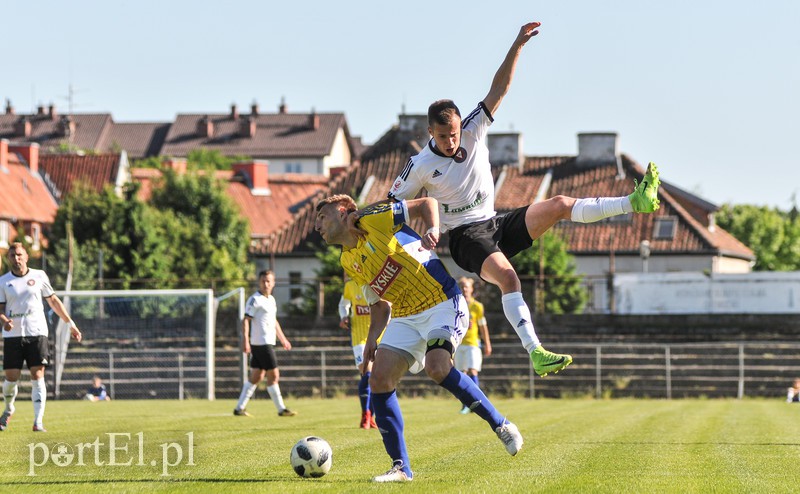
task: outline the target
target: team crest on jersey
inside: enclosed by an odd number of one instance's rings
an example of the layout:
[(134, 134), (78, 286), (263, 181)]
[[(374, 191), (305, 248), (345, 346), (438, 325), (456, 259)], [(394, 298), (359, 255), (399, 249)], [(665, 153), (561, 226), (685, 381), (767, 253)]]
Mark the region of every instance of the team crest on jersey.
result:
[(36, 283), (37, 282), (33, 279), (29, 279), (27, 282), (27, 285), (30, 286), (34, 286)]
[(403, 267), (396, 261), (389, 256), (377, 275), (370, 283), (370, 288), (372, 288), (374, 292), (380, 296), (384, 294), (399, 275)]
[(458, 163), (461, 163), (465, 161), (467, 157), (467, 152), (463, 147), (459, 147), (453, 157), (453, 160)]
[(362, 273), (361, 265), (356, 262), (355, 261), (352, 265), (352, 267), (354, 270), (355, 271), (359, 273), (359, 274)]
[(402, 182), (401, 180), (397, 180), (394, 184), (392, 188), (393, 191), (398, 191), (402, 184)]

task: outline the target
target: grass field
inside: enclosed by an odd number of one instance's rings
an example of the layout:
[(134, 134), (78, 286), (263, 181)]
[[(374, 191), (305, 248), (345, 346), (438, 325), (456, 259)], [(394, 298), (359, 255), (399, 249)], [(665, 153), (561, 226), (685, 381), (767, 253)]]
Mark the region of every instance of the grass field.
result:
[[(406, 432), (415, 479), (404, 485), (373, 485), (369, 478), (390, 468), (377, 430), (358, 430), (359, 405), (355, 397), (329, 400), (286, 400), (300, 415), (290, 418), (278, 418), (270, 400), (254, 400), (248, 408), (254, 418), (232, 417), (233, 401), (119, 401), (100, 403), (50, 400), (45, 418), (48, 433), (31, 433), (31, 402), (22, 399), (8, 431), (0, 433), (2, 492), (260, 492), (283, 493), (308, 492), (465, 492), (789, 492), (797, 490), (796, 466), (800, 455), (800, 407), (775, 400), (524, 400), (495, 400), (496, 406), (518, 425), (527, 442), (517, 457), (510, 457), (486, 424), (475, 415), (459, 415), (460, 406), (454, 399), (401, 399), (406, 421)], [(290, 447), (304, 435), (318, 435), (328, 440), (334, 450), (332, 472), (320, 479), (301, 479), (295, 475), (288, 463)], [(59, 450), (72, 456), (58, 456)]]

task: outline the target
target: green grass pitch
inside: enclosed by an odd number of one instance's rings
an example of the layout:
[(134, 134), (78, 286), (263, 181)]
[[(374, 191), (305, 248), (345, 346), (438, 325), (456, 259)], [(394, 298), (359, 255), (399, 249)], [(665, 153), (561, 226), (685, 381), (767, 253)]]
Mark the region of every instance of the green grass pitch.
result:
[[(31, 433), (32, 405), (22, 399), (7, 431), (0, 433), (0, 484), (5, 492), (269, 492), (280, 493), (311, 492), (498, 493), (535, 492), (789, 492), (797, 488), (796, 466), (800, 455), (800, 406), (776, 400), (685, 400), (497, 399), (494, 404), (521, 428), (526, 443), (517, 457), (510, 457), (487, 425), (475, 415), (459, 415), (460, 404), (449, 398), (401, 398), (415, 481), (405, 485), (375, 485), (369, 479), (391, 467), (377, 431), (358, 429), (360, 414), (357, 398), (286, 400), (300, 415), (279, 419), (269, 399), (253, 400), (248, 408), (254, 417), (233, 417), (234, 401), (116, 401), (104, 403), (49, 400), (45, 417), (48, 433)], [(288, 462), (291, 446), (304, 435), (320, 435), (333, 446), (333, 469), (321, 479), (302, 479), (294, 474)]]

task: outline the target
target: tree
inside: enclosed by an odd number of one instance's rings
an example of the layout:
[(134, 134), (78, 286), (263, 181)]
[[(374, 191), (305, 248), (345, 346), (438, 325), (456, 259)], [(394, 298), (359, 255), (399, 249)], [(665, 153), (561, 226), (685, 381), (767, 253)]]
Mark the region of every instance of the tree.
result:
[[(529, 305), (550, 314), (580, 313), (586, 304), (588, 297), (586, 290), (582, 284), (582, 277), (575, 274), (576, 268), (574, 257), (567, 252), (568, 246), (564, 240), (551, 230), (533, 242), (532, 248), (525, 250), (510, 260), (521, 279), (528, 275), (534, 282), (544, 279), (544, 286), (538, 286), (537, 290), (539, 303), (532, 305), (533, 300), (528, 300)], [(529, 291), (523, 288), (523, 293), (527, 298), (531, 298)]]
[(203, 174), (192, 172), (179, 175), (170, 170), (164, 170), (164, 183), (154, 190), (151, 200), (152, 207), (162, 211), (169, 211), (170, 217), (164, 219), (164, 235), (168, 237), (176, 253), (173, 264), (173, 272), (180, 277), (219, 278), (231, 280), (243, 280), (250, 274), (251, 268), (248, 262), (249, 225), (225, 191), (225, 186), (210, 173)]
[[(163, 184), (153, 190), (153, 204), (144, 203), (135, 196), (139, 186), (128, 183), (121, 198), (108, 186), (100, 194), (78, 184), (68, 196), (58, 211), (52, 230), (48, 257), (56, 284), (63, 284), (67, 278), (70, 248), (69, 231), (73, 231), (72, 253), (73, 289), (97, 288), (98, 264), (102, 258), (103, 279), (121, 279), (123, 284), (112, 288), (182, 288), (208, 286), (209, 280), (225, 280), (233, 283), (229, 287), (237, 286), (251, 273), (247, 252), (249, 241), (248, 225), (224, 191), (223, 185), (209, 175), (199, 176), (193, 173), (181, 177), (167, 171)], [(144, 284), (133, 283), (135, 280), (151, 280)]]
[(750, 248), (756, 255), (755, 271), (788, 271), (800, 269), (800, 222), (796, 213), (784, 212), (774, 208), (745, 205), (724, 205), (716, 215), (717, 224)]

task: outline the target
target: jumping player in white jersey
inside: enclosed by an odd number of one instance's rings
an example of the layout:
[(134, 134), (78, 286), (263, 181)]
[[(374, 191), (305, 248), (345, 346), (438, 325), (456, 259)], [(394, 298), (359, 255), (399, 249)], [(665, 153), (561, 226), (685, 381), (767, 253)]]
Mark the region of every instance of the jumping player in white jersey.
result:
[(243, 325), (243, 352), (250, 355), (251, 375), (244, 383), (233, 415), (240, 416), (250, 416), (245, 407), (256, 391), (259, 383), (266, 377), (268, 394), (271, 398), (279, 416), (293, 416), (297, 413), (285, 407), (279, 384), (279, 370), (274, 348), (277, 339), (286, 350), (291, 350), (291, 343), (285, 336), (276, 317), (277, 307), (272, 292), (275, 285), (275, 277), (273, 271), (261, 271), (259, 275), (259, 290), (247, 300)]
[(535, 370), (541, 376), (557, 372), (572, 363), (572, 357), (547, 351), (541, 345), (534, 329), (530, 311), (522, 296), (520, 280), (508, 259), (531, 246), (532, 242), (560, 220), (587, 223), (630, 212), (649, 213), (658, 209), (658, 172), (654, 164), (650, 164), (642, 181), (628, 197), (578, 199), (565, 196), (556, 196), (497, 216), (494, 207), (494, 186), (486, 141), (488, 129), (501, 102), (509, 89), (521, 50), (528, 40), (538, 34), (539, 22), (531, 22), (523, 26), (494, 77), (488, 95), (462, 120), (458, 107), (450, 100), (439, 100), (430, 105), (428, 112), (429, 132), (432, 138), (420, 153), (410, 158), (388, 194), (390, 199), (401, 200), (416, 197), (422, 188), (439, 202), (441, 231), (450, 231), (449, 248), (454, 261), (463, 269), (478, 274), (501, 289), (503, 310), (529, 354)]
[(16, 242), (11, 245), (7, 254), (12, 269), (0, 278), (0, 320), (4, 341), (3, 367), (5, 374), (3, 393), (5, 408), (0, 418), (0, 431), (7, 430), (10, 419), (14, 413), (19, 380), (23, 363), (27, 363), (30, 372), (32, 387), (31, 398), (34, 409), (33, 432), (44, 432), (43, 419), (47, 394), (44, 376), (44, 369), (49, 363), (48, 329), (43, 303), (43, 298), (58, 316), (70, 327), (72, 337), (78, 341), (82, 340), (82, 334), (68, 314), (64, 305), (56, 295), (45, 272), (27, 267), (29, 256), (23, 244)]

